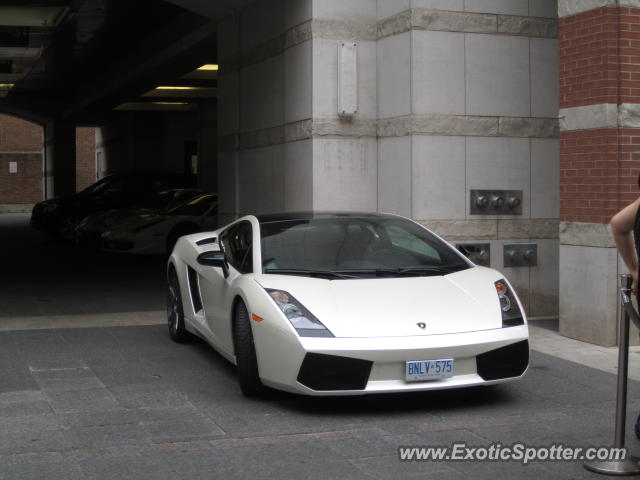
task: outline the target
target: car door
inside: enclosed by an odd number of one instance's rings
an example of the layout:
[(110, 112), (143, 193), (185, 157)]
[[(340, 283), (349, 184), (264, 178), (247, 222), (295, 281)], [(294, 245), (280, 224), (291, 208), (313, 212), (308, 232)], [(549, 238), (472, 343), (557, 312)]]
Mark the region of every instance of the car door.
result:
[(201, 285), (205, 315), (208, 326), (215, 339), (226, 348), (231, 348), (231, 336), (230, 329), (232, 312), (230, 312), (231, 302), (229, 297), (231, 284), (238, 275), (252, 272), (253, 268), (252, 243), (252, 224), (246, 220), (233, 225), (220, 234), (220, 244), (224, 247), (225, 257), (229, 265), (229, 276), (225, 278), (221, 268), (213, 268), (214, 271), (207, 275)]

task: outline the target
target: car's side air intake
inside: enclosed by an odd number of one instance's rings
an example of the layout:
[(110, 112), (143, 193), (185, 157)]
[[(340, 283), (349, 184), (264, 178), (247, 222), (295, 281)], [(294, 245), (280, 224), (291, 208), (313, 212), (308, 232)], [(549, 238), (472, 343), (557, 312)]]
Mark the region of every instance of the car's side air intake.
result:
[(195, 314), (196, 313), (200, 312), (203, 308), (202, 302), (199, 291), (198, 280), (198, 275), (196, 271), (192, 267), (188, 266), (188, 282), (194, 310)]
[(494, 380), (513, 377), (518, 377), (524, 373), (529, 363), (529, 345), (527, 339), (510, 345), (489, 351), (476, 356), (477, 368), (477, 373), (485, 380)]

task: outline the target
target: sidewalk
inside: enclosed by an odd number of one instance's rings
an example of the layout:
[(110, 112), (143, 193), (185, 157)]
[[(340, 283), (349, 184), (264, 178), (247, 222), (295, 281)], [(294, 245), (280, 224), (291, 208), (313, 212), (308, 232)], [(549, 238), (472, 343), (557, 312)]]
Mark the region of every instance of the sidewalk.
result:
[[(536, 321), (529, 322), (531, 349), (549, 355), (609, 373), (617, 374), (618, 356), (618, 347), (604, 347), (564, 337), (557, 332), (536, 326)], [(633, 380), (640, 381), (640, 346), (632, 346), (630, 349), (628, 378)]]

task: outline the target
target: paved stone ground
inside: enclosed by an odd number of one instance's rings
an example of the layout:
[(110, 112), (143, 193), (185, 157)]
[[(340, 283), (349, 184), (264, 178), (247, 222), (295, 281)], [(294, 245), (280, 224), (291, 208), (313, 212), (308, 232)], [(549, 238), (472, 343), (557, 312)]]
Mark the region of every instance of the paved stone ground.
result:
[[(317, 478), (404, 478), (412, 476), (427, 478), (490, 478), (499, 473), (507, 478), (592, 478), (579, 463), (542, 463), (525, 466), (515, 463), (400, 463), (396, 448), (408, 445), (445, 445), (457, 440), (480, 446), (499, 441), (504, 445), (519, 441), (537, 445), (557, 443), (580, 446), (609, 444), (612, 437), (615, 376), (534, 351), (531, 369), (522, 381), (500, 387), (416, 394), (334, 398), (308, 398), (271, 391), (259, 399), (246, 399), (239, 393), (233, 368), (204, 343), (180, 345), (170, 342), (164, 326), (144, 326), (37, 330), (0, 332), (0, 479), (114, 479)], [(630, 381), (630, 398), (640, 396), (640, 383)], [(628, 436), (631, 450), (640, 450), (640, 442)], [(632, 409), (636, 412), (640, 403), (633, 400)]]
[(1, 289), (0, 316), (4, 328), (45, 328), (60, 325), (60, 322), (68, 322), (68, 326), (80, 326), (98, 322), (115, 322), (123, 316), (127, 317), (127, 324), (131, 321), (132, 313), (146, 317), (152, 312), (164, 311), (164, 274), (165, 266), (162, 258), (152, 257), (134, 257), (123, 255), (107, 255), (79, 249), (73, 244), (52, 240), (47, 236), (30, 228), (28, 224), (30, 216), (22, 214), (0, 214), (0, 285)]
[[(230, 478), (380, 479), (427, 478), (441, 479), (496, 478), (600, 478), (584, 470), (580, 462), (522, 464), (479, 462), (467, 463), (399, 462), (398, 446), (447, 445), (457, 440), (484, 447), (495, 441), (507, 445), (519, 441), (532, 445), (610, 445), (613, 434), (615, 378), (610, 366), (599, 370), (563, 358), (563, 348), (589, 352), (589, 345), (567, 342), (551, 330), (532, 327), (533, 340), (534, 350), (530, 370), (522, 381), (498, 387), (396, 395), (331, 398), (311, 398), (270, 391), (260, 399), (246, 399), (240, 394), (233, 367), (202, 342), (180, 345), (170, 342), (164, 325), (136, 325), (162, 321), (162, 261), (152, 259), (134, 260), (101, 256), (49, 241), (25, 227), (25, 216), (0, 216), (0, 263), (3, 267), (0, 282), (0, 479), (207, 479)], [(640, 442), (633, 437), (631, 426), (640, 405), (640, 383), (630, 380), (629, 451), (640, 452)], [(609, 364), (616, 350), (605, 350)], [(589, 353), (572, 353), (578, 361)]]

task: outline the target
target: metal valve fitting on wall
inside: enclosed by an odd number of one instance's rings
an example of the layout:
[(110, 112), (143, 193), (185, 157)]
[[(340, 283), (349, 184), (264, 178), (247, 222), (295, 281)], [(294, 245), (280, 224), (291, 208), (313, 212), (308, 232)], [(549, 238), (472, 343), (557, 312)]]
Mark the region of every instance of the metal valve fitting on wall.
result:
[(479, 244), (457, 244), (456, 246), (459, 251), (477, 265), (489, 267), (490, 265), (490, 243), (481, 243)]
[(504, 244), (504, 267), (532, 267), (537, 266), (537, 244), (531, 243), (516, 243), (514, 244)]
[(470, 214), (475, 215), (522, 215), (522, 200), (523, 194), (521, 190), (470, 190)]

